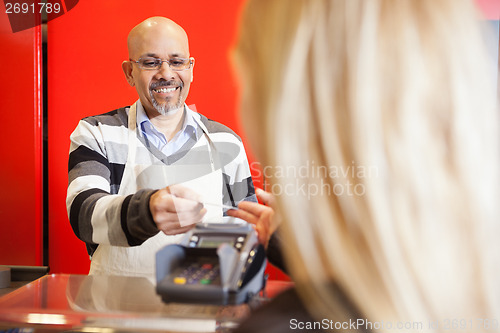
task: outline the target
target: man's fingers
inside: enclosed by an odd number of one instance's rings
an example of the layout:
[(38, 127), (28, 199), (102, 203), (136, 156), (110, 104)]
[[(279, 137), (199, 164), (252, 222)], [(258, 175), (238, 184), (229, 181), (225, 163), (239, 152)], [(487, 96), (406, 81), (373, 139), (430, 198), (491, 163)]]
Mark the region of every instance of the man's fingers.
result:
[[(168, 235), (174, 235), (187, 232), (192, 228), (194, 224), (201, 222), (207, 211), (200, 202), (191, 199), (198, 197), (194, 192), (181, 186), (174, 186), (160, 189), (152, 195), (149, 203), (152, 216), (159, 230)], [(182, 195), (191, 198), (179, 197), (176, 195)]]
[(203, 209), (197, 213), (173, 213), (165, 212), (157, 217), (161, 221), (157, 223), (159, 230), (163, 231), (166, 235), (173, 235), (185, 232), (189, 230), (197, 223), (202, 222), (203, 218), (206, 213), (206, 209)]
[(194, 211), (199, 211), (203, 209), (203, 204), (198, 201), (196, 201), (188, 199), (180, 198), (176, 196), (172, 197), (172, 205), (167, 206), (169, 207), (168, 211), (174, 213), (180, 213)]
[(168, 212), (175, 213), (183, 212), (188, 211), (198, 211), (203, 208), (203, 204), (197, 201), (180, 197), (175, 196), (177, 195), (172, 194), (165, 190), (160, 193), (158, 199), (158, 204), (159, 210), (163, 208), (163, 210)]
[(182, 185), (171, 185), (166, 188), (167, 192), (177, 197), (199, 202), (201, 201), (201, 196), (196, 192), (189, 188)]
[(175, 228), (174, 229), (166, 227), (164, 228), (160, 228), (161, 231), (165, 233), (163, 234), (170, 235), (175, 235), (187, 232), (193, 228), (195, 224), (191, 224), (191, 225)]
[(158, 219), (164, 224), (169, 223), (173, 224), (174, 223), (178, 224), (178, 226), (184, 226), (189, 225), (195, 223), (201, 222), (203, 218), (207, 211), (205, 207), (202, 210), (196, 211), (172, 212), (164, 212), (160, 215), (158, 215)]
[(200, 222), (204, 219), (203, 218), (207, 212), (207, 208), (203, 208), (195, 214), (191, 212), (182, 212), (178, 213), (178, 218), (180, 225), (184, 227), (185, 226), (195, 224)]

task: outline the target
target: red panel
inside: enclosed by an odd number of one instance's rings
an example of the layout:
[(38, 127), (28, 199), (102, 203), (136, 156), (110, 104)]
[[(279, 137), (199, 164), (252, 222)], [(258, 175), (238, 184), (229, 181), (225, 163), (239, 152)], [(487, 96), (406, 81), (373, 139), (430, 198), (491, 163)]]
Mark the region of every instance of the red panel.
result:
[(78, 3), (70, 12), (48, 23), (48, 95), (49, 111), (48, 115), (49, 155), (49, 235), (50, 239), (49, 256), (51, 273), (88, 273), (89, 260), (83, 243), (74, 236), (66, 214), (65, 199), (67, 184), (67, 160), (69, 148), (69, 136), (79, 120), (84, 116), (106, 112), (132, 103), (138, 98), (134, 88), (129, 87), (121, 70), (121, 62), (127, 59), (126, 38), (131, 28), (148, 17), (157, 15), (170, 17), (186, 29), (190, 39), (191, 55), (195, 57), (194, 80), (187, 103), (196, 105), (197, 110), (210, 118), (221, 122), (240, 132), (236, 115), (236, 87), (229, 59), (229, 55), (236, 33), (237, 20), (243, 0), (223, 0), (219, 1), (189, 0), (174, 3), (161, 0), (137, 1), (113, 0), (109, 1), (85, 0)]
[(2, 66), (2, 79), (0, 83), (0, 89), (2, 96), (2, 111), (0, 115), (0, 122), (2, 126), (2, 140), (0, 140), (0, 150), (2, 154), (2, 162), (0, 166), (0, 183), (2, 187), (0, 194), (0, 264), (17, 265), (42, 265), (42, 146), (41, 115), (41, 30), (39, 26), (15, 33), (12, 32), (7, 15), (3, 10), (0, 14), (0, 43), (4, 52), (0, 52), (0, 62)]

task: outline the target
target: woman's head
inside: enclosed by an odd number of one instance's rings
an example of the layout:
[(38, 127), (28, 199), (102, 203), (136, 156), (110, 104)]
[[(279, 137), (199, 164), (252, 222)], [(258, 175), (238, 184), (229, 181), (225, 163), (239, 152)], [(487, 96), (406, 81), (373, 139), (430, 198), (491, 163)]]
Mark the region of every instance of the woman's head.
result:
[(492, 305), (494, 292), (481, 290), (490, 288), (493, 260), (497, 260), (492, 247), (491, 232), (500, 231), (496, 225), (498, 192), (498, 122), (495, 92), (495, 68), (487, 53), (472, 2), (463, 0), (314, 0), (254, 0), (249, 2), (244, 14), (236, 58), (242, 81), (242, 116), (253, 149), (266, 167), (277, 172), (268, 176), (272, 193), (277, 194), (285, 222), (284, 229), (289, 247), (285, 248), (290, 269), (304, 297), (315, 313), (328, 314), (335, 301), (328, 293), (328, 282), (338, 283), (366, 316), (384, 320), (403, 317), (414, 320), (465, 314), (487, 314)]

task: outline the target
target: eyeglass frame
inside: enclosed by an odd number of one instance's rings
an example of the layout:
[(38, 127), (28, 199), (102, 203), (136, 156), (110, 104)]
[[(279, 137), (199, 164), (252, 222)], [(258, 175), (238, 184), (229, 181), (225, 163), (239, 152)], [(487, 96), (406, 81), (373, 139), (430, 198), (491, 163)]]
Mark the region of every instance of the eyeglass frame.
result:
[[(188, 67), (184, 69), (176, 69), (172, 68), (170, 64), (170, 60), (158, 58), (158, 57), (147, 56), (145, 57), (139, 57), (138, 60), (134, 60), (130, 58), (129, 57), (129, 62), (136, 63), (140, 69), (147, 70), (160, 70), (163, 64), (163, 63), (167, 63), (170, 69), (174, 71), (182, 71), (187, 70), (192, 68), (195, 60), (194, 57), (184, 58), (176, 57), (173, 59), (184, 60), (189, 60), (189, 67)], [(143, 68), (139, 62), (142, 58), (152, 58), (160, 60), (160, 63), (158, 68)]]

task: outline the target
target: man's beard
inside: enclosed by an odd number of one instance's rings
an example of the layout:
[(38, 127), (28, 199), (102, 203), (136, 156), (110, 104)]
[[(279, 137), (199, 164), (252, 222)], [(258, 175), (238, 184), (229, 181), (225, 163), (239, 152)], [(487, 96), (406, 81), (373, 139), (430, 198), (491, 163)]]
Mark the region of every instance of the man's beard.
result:
[(179, 98), (177, 102), (178, 103), (173, 104), (168, 102), (162, 104), (158, 103), (153, 94), (152, 90), (150, 90), (150, 95), (152, 102), (152, 104), (155, 109), (159, 114), (164, 115), (171, 113), (175, 113), (175, 111), (179, 110), (183, 105), (183, 104)]
[(152, 103), (152, 104), (155, 109), (159, 114), (164, 115), (171, 113), (175, 113), (175, 112), (183, 107), (183, 103), (181, 101), (180, 96), (178, 101), (174, 104), (167, 102), (163, 104), (158, 103), (153, 94), (153, 90), (162, 87), (169, 88), (176, 87), (182, 91), (183, 87), (182, 81), (178, 86), (173, 80), (167, 81), (163, 80), (158, 82), (151, 84), (149, 91)]

